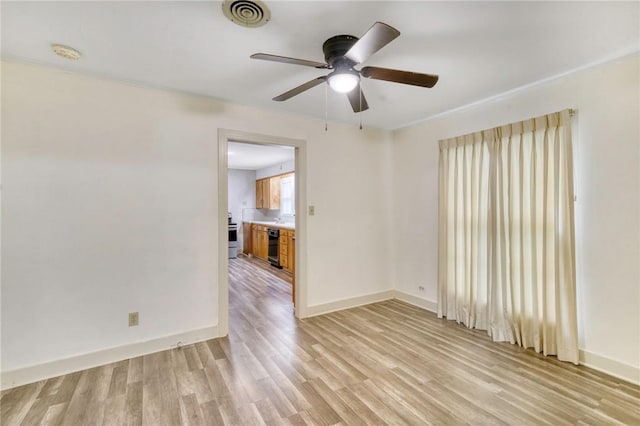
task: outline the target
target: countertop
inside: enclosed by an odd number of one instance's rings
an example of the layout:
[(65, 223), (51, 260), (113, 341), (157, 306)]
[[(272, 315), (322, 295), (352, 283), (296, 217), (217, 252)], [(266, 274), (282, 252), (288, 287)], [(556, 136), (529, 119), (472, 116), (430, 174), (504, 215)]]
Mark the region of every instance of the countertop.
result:
[(268, 221), (244, 221), (244, 223), (251, 223), (260, 225), (267, 226), (274, 228), (284, 229), (291, 230), (295, 230), (295, 224), (291, 223), (277, 223), (274, 221), (266, 222)]

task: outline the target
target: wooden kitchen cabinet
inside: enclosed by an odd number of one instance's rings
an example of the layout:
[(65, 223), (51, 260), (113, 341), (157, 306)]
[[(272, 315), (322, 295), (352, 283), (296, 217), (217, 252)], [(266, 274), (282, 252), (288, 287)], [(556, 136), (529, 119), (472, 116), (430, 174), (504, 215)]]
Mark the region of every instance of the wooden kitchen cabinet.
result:
[(270, 181), (267, 177), (267, 179), (262, 179), (263, 184), (262, 189), (263, 208), (265, 209), (269, 209), (270, 207)]
[(243, 253), (248, 255), (252, 253), (252, 238), (251, 223), (247, 222), (243, 222), (242, 227), (243, 249)]
[(296, 231), (292, 230), (288, 232), (288, 257), (287, 261), (289, 266), (289, 271), (291, 271), (294, 275), (295, 276), (294, 270), (295, 270), (295, 232)]
[(289, 246), (288, 239), (288, 235), (290, 231), (286, 230), (281, 230), (279, 240), (279, 261), (281, 266), (286, 270), (290, 270), (288, 259)]
[(284, 270), (292, 273), (292, 301), (295, 307), (295, 234), (295, 230), (280, 229), (279, 248), (279, 258), (280, 264)]
[(253, 224), (252, 223), (250, 227), (251, 229), (251, 253), (253, 256), (257, 256), (258, 246), (258, 225)]
[(286, 271), (293, 272), (295, 267), (294, 256), (294, 245), (293, 240), (295, 237), (295, 230), (281, 230), (280, 234), (279, 245), (279, 256), (280, 264)]
[(275, 176), (268, 179), (269, 181), (269, 206), (265, 208), (274, 209), (280, 209), (280, 191), (281, 193), (280, 186), (280, 176)]
[(263, 208), (264, 203), (263, 200), (263, 193), (262, 195), (263, 189), (263, 180), (256, 180), (256, 208)]
[(260, 179), (256, 181), (256, 208), (261, 209), (267, 208), (269, 195), (269, 184), (268, 179)]
[[(243, 245), (245, 254), (252, 254), (253, 256), (263, 260), (268, 261), (268, 249), (269, 245), (268, 232), (269, 227), (253, 223), (243, 223), (243, 231), (246, 236)], [(285, 270), (294, 274), (295, 264), (295, 230), (284, 229), (277, 226), (271, 226), (271, 228), (276, 228), (280, 229), (279, 246), (279, 260), (280, 264)]]
[(292, 174), (287, 174), (279, 176), (275, 176), (268, 178), (260, 179), (256, 180), (256, 209), (270, 209), (275, 210), (280, 209), (281, 187), (281, 178), (284, 176), (288, 176)]
[(265, 260), (268, 260), (268, 229), (266, 226), (255, 224), (248, 224), (250, 229), (250, 247), (248, 251), (245, 251), (246, 254), (251, 254), (255, 257)]

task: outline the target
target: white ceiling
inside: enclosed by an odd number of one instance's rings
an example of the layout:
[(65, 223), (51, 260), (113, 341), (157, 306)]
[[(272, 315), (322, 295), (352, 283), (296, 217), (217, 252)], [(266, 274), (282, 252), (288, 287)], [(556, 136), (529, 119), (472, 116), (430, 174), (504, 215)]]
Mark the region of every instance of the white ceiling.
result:
[[(284, 102), (273, 102), (271, 98), (326, 72), (312, 68), (249, 59), (251, 53), (260, 52), (323, 61), (321, 46), (325, 39), (337, 34), (361, 35), (377, 20), (398, 28), (402, 35), (370, 58), (365, 64), (440, 75), (440, 80), (433, 90), (365, 79), (362, 84), (371, 108), (362, 117), (365, 125), (391, 129), (543, 79), (591, 64), (638, 51), (640, 46), (640, 2), (441, 2), (283, 1), (265, 0), (271, 11), (271, 21), (259, 28), (242, 28), (223, 17), (221, 2), (7, 2), (1, 1), (2, 53), (4, 58), (26, 60), (84, 73), (146, 85), (201, 94), (230, 102), (325, 118), (325, 91), (322, 85)], [(328, 115), (330, 120), (357, 124), (359, 117), (353, 113), (346, 98), (328, 90)], [(83, 53), (82, 59), (74, 62), (57, 58), (50, 50), (51, 42), (72, 45)]]
[(237, 142), (228, 142), (228, 168), (233, 169), (256, 170), (293, 160), (295, 157), (295, 152), (293, 147), (286, 146), (264, 145), (253, 144)]

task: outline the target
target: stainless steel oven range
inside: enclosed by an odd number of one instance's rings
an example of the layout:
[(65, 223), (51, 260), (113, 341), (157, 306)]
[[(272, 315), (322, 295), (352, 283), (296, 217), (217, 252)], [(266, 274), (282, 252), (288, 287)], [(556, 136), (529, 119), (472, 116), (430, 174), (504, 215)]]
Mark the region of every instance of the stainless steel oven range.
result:
[(229, 252), (229, 258), (237, 258), (238, 242), (238, 224), (232, 222), (232, 218), (231, 213), (228, 213), (228, 230)]

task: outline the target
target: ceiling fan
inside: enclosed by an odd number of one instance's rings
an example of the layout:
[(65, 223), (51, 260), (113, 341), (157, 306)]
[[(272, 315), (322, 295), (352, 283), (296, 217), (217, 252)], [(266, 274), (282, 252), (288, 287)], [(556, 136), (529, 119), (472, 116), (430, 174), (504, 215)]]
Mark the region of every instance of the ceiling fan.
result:
[(353, 67), (360, 64), (400, 35), (399, 31), (387, 24), (377, 21), (361, 38), (349, 35), (336, 35), (326, 40), (322, 46), (326, 63), (262, 53), (253, 54), (250, 58), (307, 66), (322, 69), (329, 69), (334, 71), (325, 76), (318, 77), (273, 98), (274, 101), (284, 101), (326, 81), (335, 92), (346, 93), (354, 112), (360, 112), (368, 109), (368, 104), (360, 86), (360, 78), (362, 77), (430, 88), (436, 84), (439, 77), (435, 75), (368, 66), (358, 70)]

